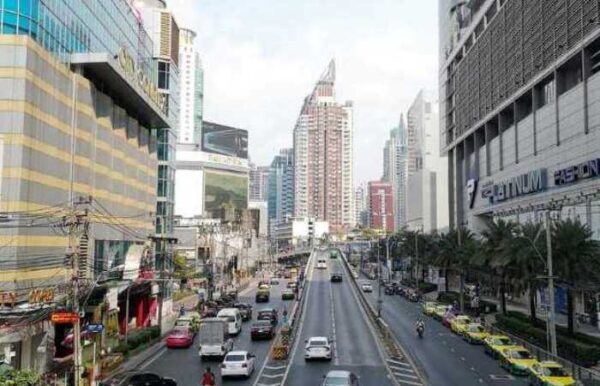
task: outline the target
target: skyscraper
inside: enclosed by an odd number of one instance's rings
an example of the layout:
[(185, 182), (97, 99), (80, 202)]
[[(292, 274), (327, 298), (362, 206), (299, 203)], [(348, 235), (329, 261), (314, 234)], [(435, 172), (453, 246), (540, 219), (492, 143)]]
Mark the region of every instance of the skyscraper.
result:
[(408, 172), (408, 144), (407, 140), (408, 136), (403, 116), (401, 114), (398, 126), (390, 131), (390, 137), (386, 142), (384, 148), (384, 171), (383, 180), (389, 182), (392, 186), (394, 201), (394, 209), (395, 225), (398, 230), (406, 224), (406, 195)]
[(354, 195), (354, 201), (355, 219), (356, 225), (364, 226), (368, 226), (367, 202), (366, 199), (367, 193), (364, 185), (360, 184), (355, 190)]
[(250, 164), (249, 181), (249, 199), (252, 201), (267, 201), (268, 197), (268, 192), (269, 174), (270, 166), (257, 166), (253, 164)]
[(181, 29), (180, 34), (179, 57), (180, 81), (180, 124), (178, 136), (178, 143), (195, 144), (200, 144), (201, 140), (203, 111), (203, 89), (204, 75), (200, 57), (194, 46), (195, 32), (188, 29)]
[(331, 232), (341, 231), (354, 224), (353, 159), (352, 143), (353, 119), (353, 110), (351, 101), (340, 105), (335, 98), (335, 64), (332, 60), (310, 94), (305, 99), (294, 130), (295, 192), (295, 217), (309, 217), (329, 222)]
[(407, 203), (407, 226), (412, 229), (421, 229), (426, 232), (437, 230), (442, 230), (448, 227), (448, 209), (447, 194), (448, 174), (447, 157), (440, 155), (437, 98), (433, 93), (422, 90), (417, 95), (409, 109), (407, 115), (408, 143), (408, 166)]
[(287, 218), (293, 216), (294, 210), (294, 149), (282, 149), (279, 154), (275, 156), (270, 166), (268, 182), (268, 211), (270, 227), (275, 224), (282, 222)]
[(369, 215), (369, 227), (373, 229), (378, 230), (384, 233), (391, 233), (395, 230), (394, 217), (394, 201), (393, 188), (391, 182), (381, 181), (372, 181), (368, 183), (368, 199), (369, 207), (368, 211)]

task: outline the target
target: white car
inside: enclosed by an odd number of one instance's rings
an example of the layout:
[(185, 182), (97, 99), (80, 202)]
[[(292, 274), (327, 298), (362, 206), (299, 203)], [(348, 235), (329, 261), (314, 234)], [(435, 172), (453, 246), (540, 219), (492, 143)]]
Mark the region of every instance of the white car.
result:
[(321, 260), (317, 262), (317, 264), (316, 268), (319, 269), (327, 269), (327, 262), (325, 260)]
[(363, 292), (367, 293), (368, 292), (373, 292), (373, 288), (371, 284), (369, 283), (363, 283), (361, 287)]
[(332, 360), (332, 354), (331, 341), (326, 337), (312, 337), (306, 340), (305, 353), (305, 360), (317, 359), (321, 359)]
[(230, 351), (225, 357), (221, 366), (221, 377), (241, 376), (249, 378), (253, 372), (255, 367), (255, 355), (245, 351)]

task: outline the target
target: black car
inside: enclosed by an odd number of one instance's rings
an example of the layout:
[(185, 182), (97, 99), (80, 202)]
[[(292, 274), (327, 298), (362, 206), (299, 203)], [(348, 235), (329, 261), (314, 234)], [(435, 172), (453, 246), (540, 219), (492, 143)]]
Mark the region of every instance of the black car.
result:
[(239, 311), (243, 322), (244, 321), (248, 321), (252, 319), (252, 305), (248, 303), (238, 303), (234, 304), (234, 308), (237, 308)]
[(338, 272), (335, 272), (331, 274), (331, 282), (342, 282), (343, 280), (343, 276), (342, 274)]
[(268, 308), (264, 308), (266, 309), (261, 309), (257, 314), (257, 319), (258, 321), (262, 320), (266, 320), (270, 321), (272, 325), (277, 325), (278, 321), (278, 314), (276, 309)]
[(161, 377), (156, 374), (147, 372), (127, 371), (118, 374), (108, 380), (103, 381), (99, 383), (99, 386), (177, 386), (177, 382), (173, 378)]
[(251, 331), (251, 340), (266, 339), (271, 339), (276, 335), (275, 327), (270, 320), (258, 320), (252, 324)]
[(390, 285), (386, 285), (384, 291), (385, 295), (393, 295), (395, 292), (395, 287)]

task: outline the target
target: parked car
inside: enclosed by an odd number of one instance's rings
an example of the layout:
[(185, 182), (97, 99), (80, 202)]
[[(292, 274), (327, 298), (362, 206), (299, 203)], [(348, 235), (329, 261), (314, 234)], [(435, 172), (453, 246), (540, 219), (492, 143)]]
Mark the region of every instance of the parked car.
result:
[(194, 334), (189, 327), (183, 327), (179, 326), (174, 328), (169, 334), (166, 340), (166, 344), (167, 348), (188, 348), (193, 344)]
[(266, 339), (271, 339), (275, 336), (276, 332), (275, 327), (270, 320), (258, 320), (252, 324), (251, 329), (251, 340)]
[(177, 382), (173, 378), (162, 377), (156, 374), (148, 372), (130, 371), (126, 371), (117, 374), (108, 380), (100, 381), (99, 386), (177, 386)]
[(484, 345), (484, 349), (485, 353), (489, 355), (493, 358), (497, 359), (500, 355), (501, 350), (510, 346), (516, 345), (508, 336), (502, 335), (490, 335), (485, 338), (483, 343)]
[(458, 315), (451, 321), (450, 325), (451, 331), (459, 335), (462, 335), (467, 327), (472, 322), (470, 317), (466, 315)]
[(253, 310), (252, 309), (252, 305), (248, 303), (237, 303), (233, 306), (239, 310), (242, 320), (243, 321), (248, 321), (252, 319)]
[(440, 321), (442, 321), (445, 315), (451, 307), (448, 305), (438, 304), (435, 308), (435, 309), (432, 316), (436, 319)]
[(512, 346), (511, 347), (505, 348), (500, 351), (500, 365), (512, 374), (526, 376), (530, 374), (530, 368), (538, 362), (524, 346)]
[(446, 327), (450, 328), (452, 322), (456, 316), (456, 315), (453, 310), (450, 309), (446, 311), (442, 319), (442, 324)]
[(484, 340), (489, 334), (481, 324), (477, 323), (471, 323), (466, 326), (463, 332), (463, 336), (465, 340), (471, 344), (482, 344)]
[(422, 309), (423, 314), (427, 315), (428, 316), (433, 316), (434, 313), (438, 304), (435, 302), (428, 301), (423, 304)]
[(566, 386), (573, 386), (577, 384), (574, 378), (566, 372), (562, 365), (553, 361), (543, 361), (531, 366), (530, 373), (529, 384), (536, 386), (555, 385)]
[(221, 366), (221, 377), (242, 376), (246, 378), (249, 378), (253, 372), (255, 367), (255, 355), (246, 351), (230, 351), (225, 357)]
[(304, 342), (306, 343), (305, 350), (305, 360), (320, 359), (331, 360), (332, 356), (331, 341), (325, 337), (311, 337)]

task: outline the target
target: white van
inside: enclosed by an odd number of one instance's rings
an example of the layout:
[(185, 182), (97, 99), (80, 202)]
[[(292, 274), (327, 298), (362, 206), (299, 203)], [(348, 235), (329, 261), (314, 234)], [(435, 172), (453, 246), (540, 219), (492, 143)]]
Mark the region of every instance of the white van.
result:
[(224, 308), (218, 312), (217, 317), (227, 321), (228, 331), (229, 335), (236, 335), (241, 332), (242, 322), (241, 314), (237, 308)]
[(323, 258), (319, 258), (317, 262), (317, 269), (327, 269), (327, 260)]

